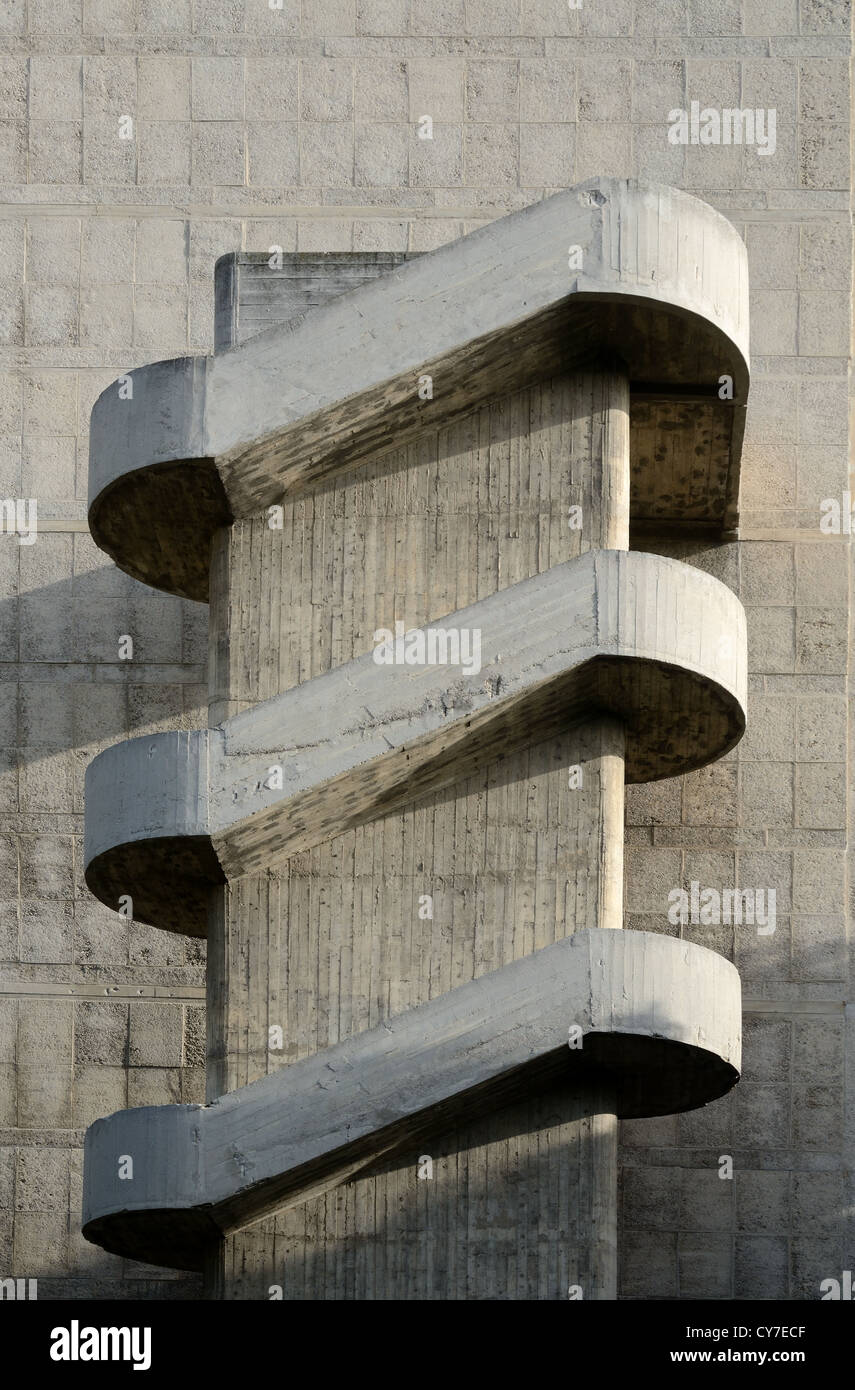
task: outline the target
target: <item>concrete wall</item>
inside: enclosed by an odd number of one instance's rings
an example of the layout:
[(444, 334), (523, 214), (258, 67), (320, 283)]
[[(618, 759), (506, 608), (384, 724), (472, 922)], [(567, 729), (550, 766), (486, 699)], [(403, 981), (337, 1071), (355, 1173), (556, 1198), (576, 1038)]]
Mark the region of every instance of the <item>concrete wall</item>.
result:
[[(623, 1125), (621, 1293), (639, 1298), (817, 1298), (820, 1281), (855, 1267), (851, 1165), (855, 1127), (850, 957), (847, 940), (846, 806), (849, 536), (820, 533), (820, 503), (846, 489), (850, 299), (849, 7), (841, 0), (585, 0), (577, 13), (562, 0), (305, 0), (272, 11), (264, 0), (29, 0), (0, 17), (0, 498), (38, 498), (39, 534), (34, 546), (0, 535), (0, 704), (5, 761), (0, 792), (0, 1275), (39, 1277), (39, 1293), (147, 1297), (197, 1292), (196, 1281), (102, 1255), (79, 1238), (80, 1141), (89, 1121), (123, 1106), (204, 1098), (204, 967), (199, 943), (120, 920), (88, 896), (81, 880), (82, 769), (101, 746), (134, 733), (205, 725), (206, 610), (127, 580), (92, 547), (85, 525), (88, 411), (101, 389), (132, 365), (214, 346), (213, 261), (233, 249), (425, 250), (592, 173), (637, 174), (694, 191), (732, 218), (748, 243), (752, 281), (752, 366), (740, 545), (651, 544), (710, 570), (739, 592), (749, 616), (752, 724), (744, 743), (720, 764), (681, 780), (627, 790), (626, 925), (671, 932), (668, 892), (680, 886), (777, 890), (776, 931), (686, 924), (684, 934), (737, 960), (746, 993), (745, 1077), (733, 1095), (702, 1113)], [(668, 144), (668, 112), (692, 102), (777, 110), (777, 150)], [(134, 636), (134, 660), (118, 660), (120, 635)], [(734, 1180), (718, 1177), (720, 1155), (734, 1157)], [(417, 138), (422, 115), (434, 118), (433, 141)], [(120, 116), (133, 116), (133, 139), (120, 139)]]

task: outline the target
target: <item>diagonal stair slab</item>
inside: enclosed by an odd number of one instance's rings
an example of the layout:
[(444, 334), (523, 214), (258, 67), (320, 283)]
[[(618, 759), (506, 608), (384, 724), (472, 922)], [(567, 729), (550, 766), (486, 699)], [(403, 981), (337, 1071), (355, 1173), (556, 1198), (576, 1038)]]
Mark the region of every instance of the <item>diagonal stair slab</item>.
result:
[(746, 635), (744, 611), (733, 591), (700, 570), (654, 554), (600, 550), (566, 562), (431, 625), (480, 632), (483, 664), (477, 675), (451, 674), (447, 666), (378, 665), (372, 652), (229, 719), (216, 730), (154, 735), (111, 746), (86, 769), (86, 883), (100, 899), (115, 908), (122, 893), (132, 894), (136, 918), (200, 936), (206, 933), (205, 901), (208, 885), (268, 867), (433, 789), (458, 781), (503, 752), (569, 726), (598, 710), (626, 722), (626, 780), (642, 781), (684, 773), (720, 756), (736, 743), (745, 728)]
[[(287, 1066), (206, 1106), (147, 1107), (119, 1112), (90, 1126), (85, 1145), (84, 1235), (112, 1253), (176, 1268), (199, 1269), (212, 1233), (233, 1231), (341, 1182), (377, 1158), (440, 1132), (455, 1122), (560, 1084), (582, 1087), (590, 1081), (613, 1086), (619, 1116), (667, 1115), (710, 1102), (724, 1094), (738, 1078), (741, 1055), (741, 993), (737, 969), (716, 952), (660, 934), (601, 930), (582, 931), (384, 1022), (381, 1026)], [(571, 1049), (567, 1039), (572, 1025), (581, 1027), (582, 1047)], [(133, 1178), (120, 1178), (120, 1159), (132, 1159)]]
[[(680, 467), (687, 478), (697, 479), (697, 416), (704, 411), (703, 433), (711, 453), (698, 516), (722, 530), (735, 526), (748, 370), (748, 286), (746, 249), (733, 225), (706, 204), (685, 193), (632, 180), (601, 178), (588, 181), (416, 259), (312, 311), (302, 320), (276, 326), (221, 354), (153, 363), (129, 373), (104, 391), (93, 409), (90, 440), (90, 526), (95, 542), (132, 576), (186, 597), (207, 600), (209, 543), (215, 530), (235, 517), (252, 515), (340, 469), (471, 411), (492, 396), (568, 370), (600, 353), (621, 357), (644, 409), (645, 431), (673, 461), (681, 439)], [(645, 517), (684, 522), (683, 491), (674, 492), (674, 470), (657, 468), (657, 446), (632, 460)], [(419, 381), (432, 377), (432, 399), (420, 398)], [(719, 398), (723, 377), (731, 380), (732, 396)]]

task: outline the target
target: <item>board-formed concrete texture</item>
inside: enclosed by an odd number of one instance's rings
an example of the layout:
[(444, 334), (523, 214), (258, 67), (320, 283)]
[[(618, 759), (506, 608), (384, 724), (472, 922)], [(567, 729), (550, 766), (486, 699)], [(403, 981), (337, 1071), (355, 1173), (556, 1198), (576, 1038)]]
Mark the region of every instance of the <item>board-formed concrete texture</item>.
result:
[[(202, 1106), (128, 1110), (96, 1123), (87, 1133), (83, 1233), (114, 1253), (182, 1269), (201, 1269), (213, 1234), (229, 1232), (336, 1184), (380, 1157), (413, 1142), (424, 1144), (457, 1116), (479, 1114), (559, 1083), (583, 1091), (593, 1082), (610, 1088), (619, 1117), (671, 1114), (718, 1098), (734, 1085), (740, 1066), (741, 996), (738, 973), (728, 961), (702, 948), (649, 933), (582, 931), (339, 1044)], [(130, 1182), (119, 1174), (118, 1154), (130, 1159), (138, 1176)], [(568, 1042), (572, 1028), (579, 1030), (576, 1047)]]
[[(560, 1181), (576, 1194), (577, 1219), (562, 1245), (562, 1276), (547, 1295), (613, 1299), (617, 1290), (617, 1119), (683, 1112), (717, 1099), (738, 1080), (739, 976), (717, 955), (657, 936), (621, 936), (624, 786), (696, 771), (727, 754), (745, 732), (747, 641), (743, 605), (723, 583), (669, 558), (629, 551), (631, 518), (733, 524), (747, 387), (747, 279), (744, 249), (730, 224), (700, 202), (673, 190), (597, 178), (441, 250), (412, 260), (208, 359), (155, 364), (134, 374), (132, 394), (107, 389), (93, 411), (90, 484), (92, 532), (125, 569), (179, 593), (211, 596), (209, 730), (120, 743), (93, 761), (86, 778), (86, 881), (108, 906), (130, 896), (136, 918), (209, 938), (208, 1107), (121, 1113), (93, 1128), (85, 1150), (86, 1236), (115, 1253), (203, 1271), (208, 1297), (242, 1297), (245, 1260), (258, 1241), (272, 1255), (282, 1214), (342, 1185), (389, 1184), (382, 1163), (408, 1162), (413, 1144), (449, 1143), (464, 1160), (499, 1121), (529, 1153), (535, 1176), (518, 1191), (507, 1220), (518, 1237), (559, 1216), (536, 1136), (573, 1134), (559, 1153)], [(558, 821), (545, 802), (508, 821), (513, 852), (560, 831), (550, 858), (574, 866), (575, 886), (548, 933), (479, 952), (452, 986), (434, 987), (430, 968), (404, 1003), (393, 956), (374, 1028), (348, 1025), (338, 1042), (321, 1031), (335, 991), (300, 1012), (321, 1025), (314, 1045), (262, 1080), (258, 1058), (280, 990), (269, 951), (314, 994), (318, 974), (289, 941), (300, 915), (262, 900), (307, 858), (352, 836), (393, 835), (372, 874), (406, 873), (410, 853), (393, 846), (413, 809), (432, 798), (450, 833), (439, 874), (454, 884), (464, 852), (475, 855), (469, 914), (494, 855), (487, 843), (456, 850), (452, 818), (471, 781), (497, 774), (512, 787), (542, 755), (569, 780)], [(430, 442), (511, 401), (538, 472), (536, 511), (556, 537), (519, 567), (495, 461), (478, 439), (425, 477)], [(297, 543), (311, 562), (300, 598), (335, 625), (342, 584), (366, 605), (350, 650), (290, 677), (280, 649), (283, 605), (273, 539), (308, 505), (313, 522)], [(378, 486), (395, 488), (394, 514), (418, 523), (424, 498), (442, 496), (434, 524), (406, 548), (385, 596), (357, 566), (314, 574), (331, 491), (347, 486), (363, 535), (386, 533)], [(467, 489), (475, 484), (481, 526), (499, 552), (475, 579), (473, 602), (443, 608), (444, 572), (431, 566), (444, 526), (472, 528)], [(476, 1267), (465, 1296), (489, 1298), (494, 1278), (481, 1233), (466, 1236)], [(653, 447), (633, 473), (632, 398), (651, 409)], [(396, 616), (415, 579), (423, 619), (414, 626)], [(175, 560), (169, 524), (200, 537)], [(516, 913), (500, 906), (490, 925), (506, 936)], [(397, 636), (378, 622), (391, 598)], [(258, 894), (258, 912), (241, 908), (243, 892)], [(382, 932), (396, 920), (368, 907)], [(262, 669), (274, 691), (257, 698)], [(433, 1272), (416, 1296), (436, 1293)], [(259, 643), (248, 667), (240, 647)]]
[(379, 665), (371, 652), (226, 721), (218, 730), (141, 738), (106, 750), (87, 768), (85, 866), (88, 887), (109, 907), (125, 892), (132, 894), (136, 919), (203, 937), (207, 929), (206, 885), (278, 864), (420, 794), (461, 780), (507, 751), (559, 730), (599, 709), (624, 723), (626, 781), (643, 782), (691, 771), (727, 753), (744, 732), (747, 697), (745, 615), (735, 594), (712, 577), (651, 553), (592, 551), (440, 620), (441, 631), (479, 631), (482, 653), (479, 673), (448, 678), (446, 666)]
[[(624, 180), (596, 179), (492, 224), (469, 237), (409, 262), (381, 277), (216, 356), (157, 363), (138, 369), (104, 391), (92, 411), (88, 518), (97, 543), (134, 577), (192, 598), (207, 599), (210, 538), (225, 518), (251, 515), (359, 460), (469, 412), (488, 399), (610, 353), (625, 362), (633, 390), (647, 404), (646, 427), (653, 437), (652, 455), (639, 456), (635, 485), (647, 520), (703, 519), (724, 530), (734, 525), (748, 377), (747, 261), (744, 245), (727, 219), (688, 194)], [(685, 438), (685, 456), (664, 471), (655, 463), (676, 432)], [(696, 397), (687, 418), (673, 419), (687, 395)], [(435, 386), (427, 402), (418, 386), (427, 375)], [(156, 546), (144, 518), (160, 519)]]

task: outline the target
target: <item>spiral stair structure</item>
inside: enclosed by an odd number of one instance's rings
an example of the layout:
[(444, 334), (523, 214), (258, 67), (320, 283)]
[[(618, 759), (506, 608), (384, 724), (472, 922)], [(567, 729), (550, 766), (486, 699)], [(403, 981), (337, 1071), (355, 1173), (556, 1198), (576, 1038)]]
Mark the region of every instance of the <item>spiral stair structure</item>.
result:
[(207, 1297), (311, 1299), (614, 1299), (617, 1291), (617, 1119), (688, 1111), (720, 1097), (739, 1079), (741, 1014), (739, 974), (722, 956), (672, 935), (623, 930), (624, 785), (685, 774), (727, 754), (745, 731), (746, 638), (744, 609), (729, 588), (699, 569), (655, 552), (656, 538), (734, 536), (748, 379), (746, 253), (734, 228), (706, 204), (675, 190), (600, 177), (423, 256), (350, 258), (345, 283), (322, 258), (234, 256), (218, 269), (218, 306), (253, 323), (210, 356), (153, 363), (104, 391), (91, 416), (90, 525), (97, 544), (134, 578), (210, 605), (209, 728), (132, 739), (106, 749), (86, 770), (85, 869), (89, 889), (114, 910), (129, 895), (135, 920), (208, 939), (207, 1103), (123, 1110), (90, 1126), (84, 1153), (84, 1234), (126, 1258), (203, 1272)]

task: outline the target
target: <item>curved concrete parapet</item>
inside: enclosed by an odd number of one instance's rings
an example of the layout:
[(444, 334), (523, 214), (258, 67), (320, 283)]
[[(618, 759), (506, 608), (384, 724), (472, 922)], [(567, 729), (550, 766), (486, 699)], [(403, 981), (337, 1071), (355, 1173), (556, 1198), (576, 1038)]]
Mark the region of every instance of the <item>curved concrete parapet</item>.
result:
[[(343, 1181), (377, 1158), (441, 1132), (456, 1122), (565, 1082), (581, 1088), (590, 1080), (613, 1087), (619, 1116), (672, 1114), (716, 1100), (736, 1082), (741, 1062), (741, 1001), (738, 971), (716, 952), (662, 935), (596, 930), (580, 932), (387, 1021), (382, 1026), (287, 1066), (206, 1106), (149, 1107), (119, 1112), (89, 1127), (85, 1146), (84, 1235), (110, 1252), (180, 1269), (200, 1269), (206, 1242)], [(132, 1178), (119, 1177), (119, 1156), (132, 1159)], [(582, 1047), (568, 1047), (569, 1028), (581, 1027)]]
[[(86, 776), (85, 880), (97, 897), (115, 907), (120, 893), (132, 893), (136, 918), (204, 936), (206, 886), (273, 865), (423, 793), (462, 779), (501, 753), (563, 729), (600, 710), (626, 722), (626, 780), (645, 781), (683, 773), (720, 757), (737, 742), (746, 726), (746, 632), (743, 606), (728, 587), (699, 570), (654, 554), (603, 550), (586, 554), (439, 620), (426, 631), (479, 634), (481, 669), (469, 675), (442, 665), (377, 664), (374, 651), (244, 712), (208, 733), (156, 735), (113, 746), (90, 763)], [(160, 870), (170, 863), (170, 881)]]
[(85, 776), (84, 862), (88, 886), (104, 904), (117, 910), (124, 894), (132, 896), (134, 919), (193, 936), (206, 935), (207, 895), (210, 885), (225, 881), (211, 843), (208, 798), (208, 731), (171, 731), (129, 740), (110, 746), (88, 764)]
[[(178, 359), (139, 368), (101, 394), (93, 411), (90, 448), (90, 525), (94, 539), (123, 569), (146, 582), (195, 599), (207, 599), (209, 538), (230, 517), (250, 515), (339, 468), (400, 445), (419, 431), (438, 427), (496, 395), (567, 370), (602, 353), (622, 359), (643, 412), (643, 441), (631, 451), (636, 516), (664, 521), (693, 517), (726, 529), (735, 523), (744, 408), (748, 385), (747, 252), (734, 227), (708, 205), (682, 192), (608, 177), (588, 181), (406, 264), (291, 323), (277, 326), (214, 358)], [(420, 399), (419, 377), (433, 377), (433, 399)], [(720, 399), (720, 381), (732, 382), (732, 398)], [(674, 486), (681, 471), (692, 485)]]

